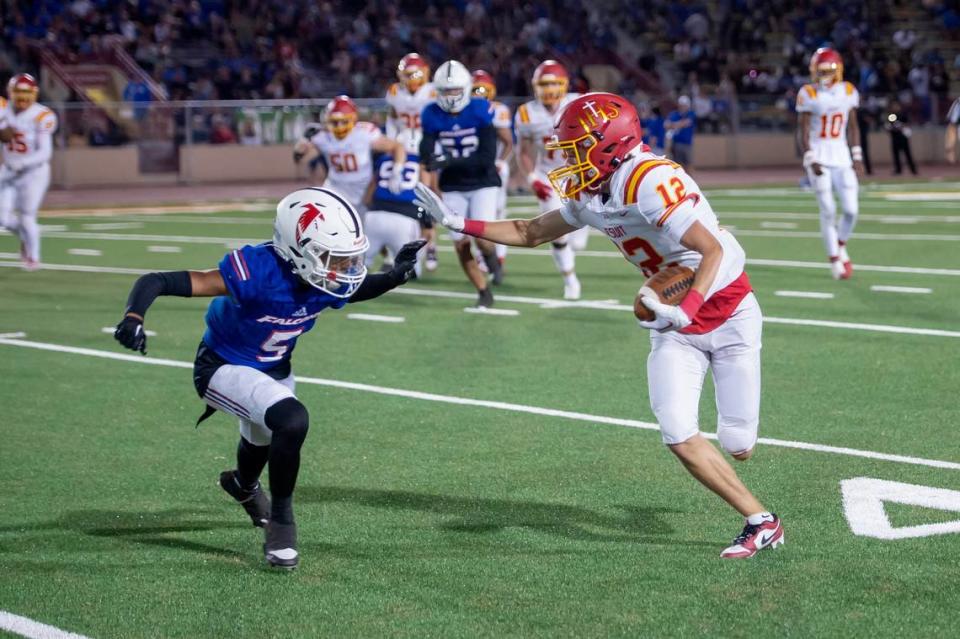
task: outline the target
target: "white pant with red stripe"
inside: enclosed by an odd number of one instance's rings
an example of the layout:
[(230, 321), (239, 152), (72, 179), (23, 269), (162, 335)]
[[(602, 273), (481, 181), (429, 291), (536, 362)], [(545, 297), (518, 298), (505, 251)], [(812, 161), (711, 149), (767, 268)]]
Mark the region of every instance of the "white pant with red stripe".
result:
[(257, 446), (265, 446), (271, 444), (272, 434), (263, 421), (268, 409), (281, 400), (295, 396), (295, 383), (293, 374), (281, 380), (275, 380), (265, 373), (248, 366), (234, 365), (227, 364), (219, 367), (212, 376), (203, 399), (208, 405), (239, 417), (239, 433), (248, 441)]
[(651, 332), (651, 349), (647, 365), (650, 402), (659, 424), (663, 441), (666, 445), (682, 443), (699, 432), (699, 402), (706, 371), (711, 368), (714, 381), (718, 416), (717, 435), (723, 449), (732, 454), (748, 451), (754, 447), (758, 434), (761, 380), (761, 352), (762, 314), (754, 293), (749, 293), (725, 322), (711, 332), (698, 335), (674, 332), (664, 333)]
[[(38, 221), (38, 212), (49, 186), (51, 173), (49, 163), (45, 163), (17, 172), (4, 165), (0, 169), (0, 226), (18, 234), (21, 240), (25, 257), (34, 261), (40, 262), (40, 231)], [(19, 211), (19, 219), (15, 213)]]

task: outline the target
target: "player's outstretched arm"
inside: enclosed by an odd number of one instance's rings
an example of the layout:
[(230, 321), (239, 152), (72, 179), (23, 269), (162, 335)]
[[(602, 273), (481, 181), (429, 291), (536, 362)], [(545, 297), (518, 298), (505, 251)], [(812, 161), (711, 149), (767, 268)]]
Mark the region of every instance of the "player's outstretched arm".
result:
[(385, 273), (368, 274), (356, 291), (349, 299), (349, 304), (373, 299), (407, 282), (415, 272), (415, 267), (418, 253), (427, 242), (422, 239), (403, 245), (394, 258), (394, 264), (392, 269)]
[(425, 186), (418, 184), (414, 189), (416, 196), (414, 203), (425, 211), (439, 223), (450, 230), (481, 238), (500, 244), (523, 247), (535, 247), (563, 236), (578, 229), (565, 221), (558, 210), (550, 211), (532, 219), (485, 222), (466, 219), (452, 212), (437, 194)]
[(218, 269), (207, 271), (185, 271), (149, 273), (138, 278), (129, 295), (123, 318), (117, 326), (114, 335), (115, 339), (127, 348), (146, 354), (146, 335), (143, 328), (144, 319), (147, 311), (158, 296), (165, 295), (188, 297), (206, 297), (224, 295), (229, 293)]

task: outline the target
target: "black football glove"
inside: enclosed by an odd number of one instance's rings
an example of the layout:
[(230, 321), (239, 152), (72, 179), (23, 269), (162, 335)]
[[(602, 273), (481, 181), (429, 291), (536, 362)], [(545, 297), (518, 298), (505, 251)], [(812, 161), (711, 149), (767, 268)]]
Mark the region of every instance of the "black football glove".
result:
[(117, 326), (114, 335), (115, 339), (128, 349), (140, 352), (146, 356), (146, 334), (144, 329), (142, 320), (131, 316), (125, 316)]
[(395, 280), (400, 284), (407, 282), (414, 274), (418, 251), (428, 242), (424, 239), (420, 239), (403, 245), (394, 258), (394, 264), (391, 273)]
[(300, 162), (303, 158), (305, 154), (306, 153), (295, 151), (294, 151), (292, 155), (293, 155), (293, 160), (295, 164), (299, 164)]

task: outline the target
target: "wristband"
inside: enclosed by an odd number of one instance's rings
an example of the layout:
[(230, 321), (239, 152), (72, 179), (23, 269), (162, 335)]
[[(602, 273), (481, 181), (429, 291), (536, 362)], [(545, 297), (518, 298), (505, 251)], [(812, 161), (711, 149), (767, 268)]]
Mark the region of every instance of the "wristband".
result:
[(851, 147), (851, 156), (853, 161), (863, 161), (863, 152), (861, 146), (858, 145)]
[(695, 289), (691, 288), (678, 307), (692, 320), (703, 305), (705, 300), (702, 294)]
[(462, 233), (477, 237), (482, 237), (485, 231), (485, 221), (466, 219), (464, 222)]

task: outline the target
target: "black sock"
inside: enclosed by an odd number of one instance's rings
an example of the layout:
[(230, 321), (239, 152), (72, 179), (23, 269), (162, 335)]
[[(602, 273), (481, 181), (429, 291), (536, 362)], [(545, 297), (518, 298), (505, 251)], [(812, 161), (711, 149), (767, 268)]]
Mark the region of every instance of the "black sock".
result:
[(269, 474), (271, 498), (271, 520), (284, 524), (293, 524), (292, 498), (300, 463), (300, 451), (308, 431), (309, 417), (305, 407), (296, 398), (287, 398), (271, 406), (265, 414), (265, 425), (272, 430), (272, 441), (269, 450)]
[(270, 446), (258, 446), (241, 437), (237, 450), (237, 470), (235, 474), (238, 483), (243, 490), (249, 492), (255, 487), (268, 460)]

